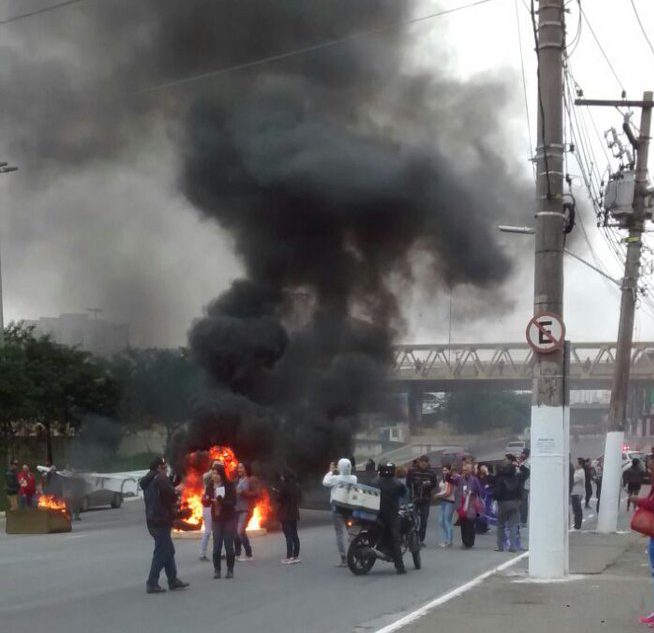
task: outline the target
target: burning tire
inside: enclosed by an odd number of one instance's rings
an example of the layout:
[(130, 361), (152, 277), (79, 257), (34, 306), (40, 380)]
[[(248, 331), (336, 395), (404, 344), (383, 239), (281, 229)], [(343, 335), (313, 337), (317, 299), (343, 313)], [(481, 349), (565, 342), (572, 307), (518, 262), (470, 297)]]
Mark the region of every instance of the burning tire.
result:
[(360, 534), (353, 539), (348, 549), (347, 558), (348, 566), (351, 572), (356, 575), (366, 575), (372, 568), (376, 560), (376, 556), (372, 550), (373, 545), (368, 534)]

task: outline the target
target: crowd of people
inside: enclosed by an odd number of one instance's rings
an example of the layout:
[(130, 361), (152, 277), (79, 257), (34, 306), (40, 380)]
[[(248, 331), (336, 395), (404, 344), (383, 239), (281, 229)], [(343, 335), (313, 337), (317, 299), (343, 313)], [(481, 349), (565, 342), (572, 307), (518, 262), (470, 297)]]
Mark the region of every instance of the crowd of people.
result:
[[(521, 531), (528, 523), (530, 484), (530, 452), (527, 448), (519, 455), (507, 454), (501, 464), (494, 466), (463, 459), (460, 464), (445, 464), (437, 471), (431, 467), (428, 456), (424, 455), (415, 460), (409, 469), (396, 468), (394, 464), (381, 464), (378, 470), (370, 459), (365, 467), (366, 481), (374, 474), (380, 475), (372, 484), (380, 490), (379, 520), (384, 527), (398, 574), (405, 572), (399, 545), (398, 506), (412, 502), (418, 519), (418, 538), (424, 548), (432, 508), (436, 506), (441, 548), (453, 548), (457, 527), (462, 549), (474, 548), (477, 535), (495, 530), (495, 551), (522, 551)], [(212, 558), (215, 578), (222, 578), (222, 559), (226, 562), (226, 579), (234, 578), (234, 561), (253, 561), (253, 550), (246, 529), (260, 493), (260, 484), (249, 472), (246, 464), (239, 464), (233, 481), (227, 476), (223, 464), (216, 461), (205, 475), (203, 502), (204, 531), (200, 544), (200, 559), (206, 561), (209, 538), (213, 537)], [(177, 577), (171, 531), (176, 515), (177, 501), (181, 488), (175, 488), (166, 475), (166, 463), (161, 459), (153, 462), (149, 474), (140, 482), (144, 492), (148, 528), (155, 542), (152, 564), (146, 587), (149, 593), (160, 593), (159, 576), (162, 569), (166, 572), (170, 589), (186, 587)], [(286, 545), (286, 556), (280, 561), (289, 566), (301, 562), (298, 526), (301, 495), (294, 473), (287, 469), (271, 489)], [(331, 463), (321, 483), (331, 491), (331, 511), (338, 556), (335, 566), (346, 567), (349, 538), (346, 516), (334, 501), (333, 492), (341, 484), (356, 484), (358, 480), (351, 459), (343, 458)], [(578, 458), (576, 465), (570, 464), (570, 497), (576, 530), (581, 528), (584, 508), (589, 508), (595, 484), (598, 509), (601, 491), (602, 461), (592, 464), (588, 459)], [(637, 459), (624, 474), (624, 484), (631, 498), (635, 499), (643, 482), (645, 471)]]

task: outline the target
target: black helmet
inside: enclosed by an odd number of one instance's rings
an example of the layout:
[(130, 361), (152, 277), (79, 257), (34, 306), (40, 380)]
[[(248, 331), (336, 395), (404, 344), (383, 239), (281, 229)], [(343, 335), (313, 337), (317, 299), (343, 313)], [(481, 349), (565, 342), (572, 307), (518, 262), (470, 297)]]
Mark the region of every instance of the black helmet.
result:
[(396, 468), (395, 464), (391, 462), (389, 462), (380, 465), (378, 469), (379, 475), (381, 477), (394, 477), (396, 472)]

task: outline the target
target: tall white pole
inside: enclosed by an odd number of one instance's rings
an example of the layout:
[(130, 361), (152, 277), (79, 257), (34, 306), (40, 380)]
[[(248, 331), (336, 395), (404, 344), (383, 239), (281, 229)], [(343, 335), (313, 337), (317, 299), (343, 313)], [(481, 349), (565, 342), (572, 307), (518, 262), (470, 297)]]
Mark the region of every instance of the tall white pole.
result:
[[(538, 5), (538, 33), (537, 37), (538, 83), (537, 205), (535, 239), (534, 315), (549, 313), (563, 319), (563, 264), (565, 216), (563, 206), (563, 92), (564, 0), (541, 0)], [(564, 578), (568, 573), (568, 495), (569, 411), (566, 391), (564, 351), (560, 349), (551, 353), (536, 353), (532, 402), (531, 428), (530, 539), (529, 574), (533, 578), (553, 579)]]

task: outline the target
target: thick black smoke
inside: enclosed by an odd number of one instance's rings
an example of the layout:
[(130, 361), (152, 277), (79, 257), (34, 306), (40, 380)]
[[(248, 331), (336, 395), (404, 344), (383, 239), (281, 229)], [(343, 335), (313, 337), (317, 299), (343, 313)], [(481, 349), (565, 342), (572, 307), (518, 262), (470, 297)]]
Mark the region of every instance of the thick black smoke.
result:
[[(482, 186), (487, 177), (464, 179), (438, 145), (438, 138), (420, 141), (403, 136), (404, 121), (374, 114), (390, 86), (398, 89), (428, 83), (428, 78), (403, 76), (401, 37), (322, 51), (286, 65), (254, 70), (245, 77), (199, 96), (187, 119), (183, 188), (192, 203), (231, 232), (248, 276), (215, 301), (189, 334), (194, 355), (226, 392), (239, 395), (241, 418), (235, 413), (233, 397), (228, 412), (221, 397), (196, 417), (189, 431), (189, 448), (201, 447), (211, 429), (222, 434), (229, 427), (228, 441), (248, 445), (258, 458), (266, 452), (304, 471), (322, 469), (324, 461), (350, 451), (352, 432), (363, 414), (383, 407), (383, 379), (391, 357), (391, 342), (401, 322), (397, 295), (390, 280), (395, 276), (410, 282), (412, 255), (419, 251), (429, 253), (435, 277), (451, 285), (462, 283), (483, 287), (500, 282), (510, 270), (508, 261), (495, 245), (488, 219), (499, 217), (502, 208)], [(306, 292), (314, 298), (312, 318), (298, 331), (290, 332), (284, 327), (288, 292)], [(334, 36), (335, 18), (343, 34), (351, 22), (346, 4), (333, 12), (310, 12), (317, 42)], [(370, 2), (357, 27), (367, 29), (407, 16), (395, 2)], [(250, 431), (258, 433), (255, 410), (274, 413), (272, 443), (252, 443)], [(292, 3), (269, 15), (272, 34), (276, 24), (296, 21), (300, 32), (306, 10)], [(279, 50), (297, 44), (297, 38), (279, 35)], [(423, 86), (422, 95), (433, 97), (434, 92)]]
[[(412, 17), (413, 3), (394, 0), (185, 0), (141, 0), (137, 2), (88, 3), (72, 14), (55, 13), (51, 27), (64, 41), (75, 34), (77, 62), (72, 71), (65, 53), (50, 58), (48, 68), (2, 101), (4, 122), (15, 122), (10, 143), (29, 147), (33, 157), (48, 168), (83, 164), (138, 151), (139, 143), (164, 121), (178, 147), (181, 164), (180, 186), (190, 203), (232, 235), (246, 275), (210, 305), (205, 317), (194, 324), (188, 337), (195, 358), (212, 376), (215, 392), (201, 401), (185, 438), (179, 438), (181, 448), (204, 448), (214, 441), (229, 443), (254, 458), (273, 458), (304, 470), (322, 469), (321, 461), (350, 451), (352, 434), (363, 413), (379, 408), (394, 335), (403, 329), (400, 306), (403, 287), (411, 283), (416, 256), (429, 263), (428, 279), (434, 288), (460, 285), (489, 289), (506, 279), (511, 265), (493, 238), (493, 224), (525, 211), (528, 195), (511, 181), (495, 146), (499, 116), (497, 102), (508, 92), (501, 82), (462, 83), (449, 78), (412, 72), (406, 58), (415, 31), (399, 28), (158, 90), (159, 85), (393, 25)], [(2, 83), (35, 70), (22, 59), (10, 57)], [(311, 298), (301, 327), (291, 328), (295, 295)], [(27, 30), (21, 37), (39, 49), (39, 32)], [(33, 99), (30, 90), (47, 91), (49, 99)]]

